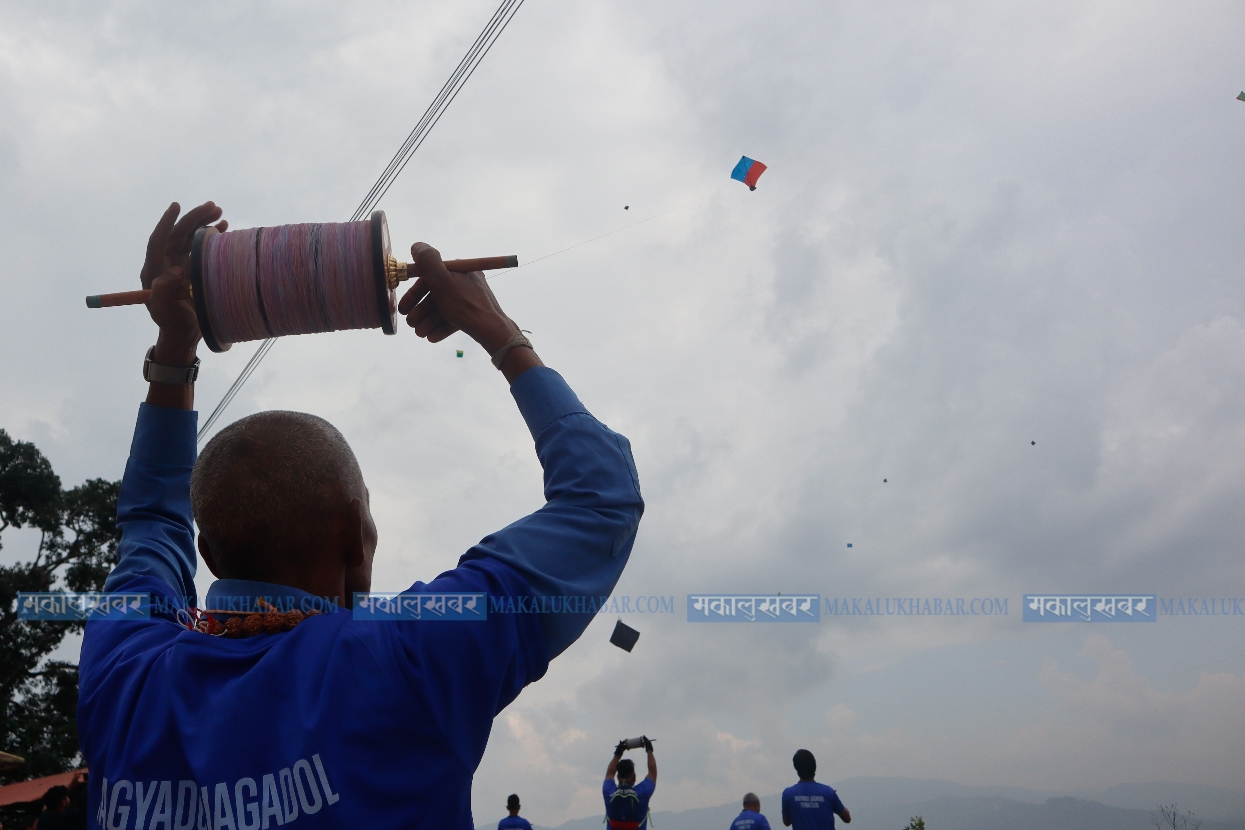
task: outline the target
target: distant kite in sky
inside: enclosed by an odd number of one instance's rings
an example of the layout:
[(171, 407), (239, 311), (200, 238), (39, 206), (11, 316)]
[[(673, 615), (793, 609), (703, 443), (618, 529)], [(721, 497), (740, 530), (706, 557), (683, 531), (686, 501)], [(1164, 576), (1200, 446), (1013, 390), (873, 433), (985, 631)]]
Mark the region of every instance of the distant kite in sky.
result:
[(733, 170), (731, 178), (740, 181), (749, 186), (750, 190), (755, 191), (757, 181), (762, 173), (767, 169), (765, 164), (743, 156)]
[(1240, 100), (1245, 101), (1245, 90), (1238, 95), (1238, 100)]

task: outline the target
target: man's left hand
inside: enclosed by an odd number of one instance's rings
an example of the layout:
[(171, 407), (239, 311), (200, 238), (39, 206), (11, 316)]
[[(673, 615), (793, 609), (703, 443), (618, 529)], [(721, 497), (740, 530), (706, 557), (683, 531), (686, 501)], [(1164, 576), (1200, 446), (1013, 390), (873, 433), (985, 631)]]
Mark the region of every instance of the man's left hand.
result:
[[(180, 204), (173, 202), (158, 222), (149, 239), (144, 263), (140, 276), (142, 287), (153, 291), (146, 305), (153, 320), (160, 328), (155, 359), (157, 363), (174, 366), (189, 365), (193, 362), (200, 334), (189, 282), (189, 255), (195, 231), (220, 219), (223, 210), (209, 201), (192, 209), (179, 219)], [(215, 227), (223, 233), (228, 227), (227, 221), (219, 221)]]

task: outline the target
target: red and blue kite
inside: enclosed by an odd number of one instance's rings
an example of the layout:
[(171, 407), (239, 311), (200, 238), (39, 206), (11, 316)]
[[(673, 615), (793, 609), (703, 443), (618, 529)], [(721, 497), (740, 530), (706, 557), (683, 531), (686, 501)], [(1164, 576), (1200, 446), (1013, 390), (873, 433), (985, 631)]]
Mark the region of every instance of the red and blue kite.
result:
[(765, 164), (743, 156), (733, 170), (731, 178), (742, 182), (749, 186), (750, 190), (755, 191), (757, 181), (762, 173), (767, 169)]

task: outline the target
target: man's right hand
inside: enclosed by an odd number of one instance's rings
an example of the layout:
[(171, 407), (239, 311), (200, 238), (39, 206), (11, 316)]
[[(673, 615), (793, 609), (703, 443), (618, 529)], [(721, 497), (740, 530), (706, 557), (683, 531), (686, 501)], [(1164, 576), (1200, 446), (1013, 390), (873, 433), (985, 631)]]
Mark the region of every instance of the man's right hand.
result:
[[(519, 327), (503, 312), (483, 273), (478, 271), (469, 273), (451, 272), (446, 269), (438, 251), (425, 243), (414, 243), (411, 250), (416, 281), (400, 300), (398, 309), (418, 335), (433, 343), (441, 342), (460, 329), (482, 346), (490, 356), (495, 354), (515, 335), (520, 333)], [(533, 349), (518, 347), (509, 349), (501, 365), (504, 376), (511, 382), (527, 369), (543, 365)]]
[(461, 330), (492, 354), (502, 347), (520, 328), (505, 315), (482, 272), (461, 273), (447, 271), (438, 250), (425, 243), (414, 243), (411, 250), (416, 280), (400, 301), (398, 308), (419, 336), (434, 344)]

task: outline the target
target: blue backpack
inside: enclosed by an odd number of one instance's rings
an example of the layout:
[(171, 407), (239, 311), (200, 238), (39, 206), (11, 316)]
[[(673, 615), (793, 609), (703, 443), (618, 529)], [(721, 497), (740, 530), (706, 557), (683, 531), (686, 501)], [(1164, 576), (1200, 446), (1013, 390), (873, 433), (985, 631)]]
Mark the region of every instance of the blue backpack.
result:
[(619, 787), (611, 796), (606, 809), (609, 830), (636, 830), (645, 817), (641, 810), (639, 794), (631, 787)]

